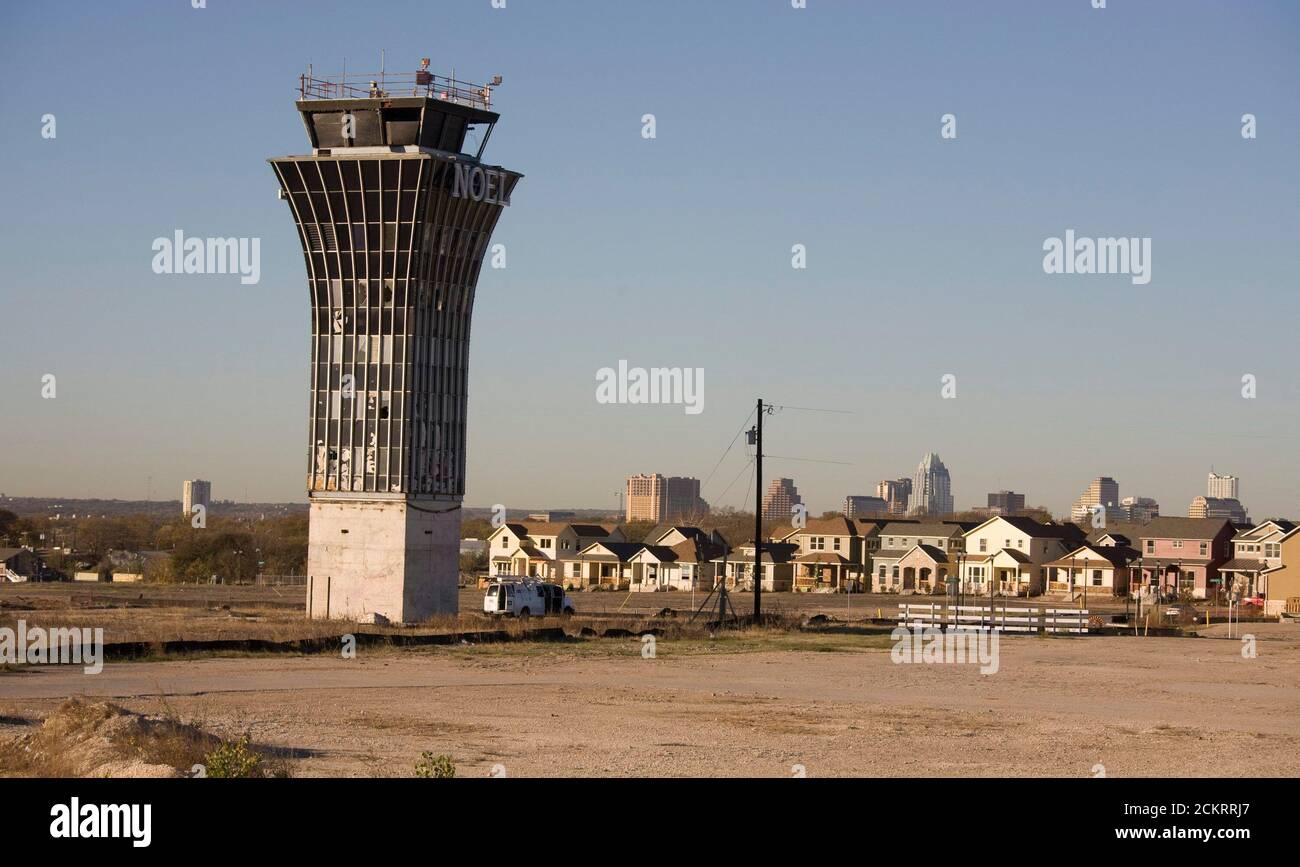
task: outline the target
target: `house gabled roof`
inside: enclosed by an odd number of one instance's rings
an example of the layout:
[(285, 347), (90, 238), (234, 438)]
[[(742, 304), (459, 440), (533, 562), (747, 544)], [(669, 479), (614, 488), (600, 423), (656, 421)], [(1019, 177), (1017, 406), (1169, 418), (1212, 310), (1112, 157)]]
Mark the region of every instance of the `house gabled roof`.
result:
[(935, 546), (927, 544), (913, 545), (903, 556), (910, 556), (913, 552), (918, 551), (922, 553), (933, 562), (937, 564), (950, 562), (947, 554), (942, 550)]
[(1030, 558), (1023, 552), (1013, 548), (1007, 548), (1005, 547), (992, 554), (993, 559), (1005, 555), (1022, 564), (1031, 562)]
[(957, 524), (938, 522), (925, 523), (915, 522), (915, 523), (892, 521), (881, 528), (877, 535), (881, 537), (887, 536), (916, 537), (931, 537), (950, 538), (962, 535), (962, 527)]
[(612, 526), (597, 524), (582, 524), (574, 523), (569, 525), (578, 537), (607, 537), (613, 534), (617, 528)]
[(692, 563), (707, 562), (723, 555), (724, 547), (715, 543), (707, 537), (702, 538), (687, 539), (673, 546), (672, 549), (680, 562), (688, 562)]
[[(1092, 544), (1086, 544), (1078, 547), (1067, 554), (1043, 565), (1047, 567), (1068, 568), (1078, 565), (1082, 556), (1085, 562), (1096, 559), (1102, 559), (1115, 568), (1125, 568), (1133, 561), (1139, 558), (1138, 552), (1126, 546), (1107, 546)], [(1091, 558), (1083, 556), (1085, 553), (1093, 555)]]
[(1235, 558), (1219, 567), (1220, 572), (1232, 571), (1260, 572), (1269, 567), (1267, 561), (1249, 558)]
[(883, 560), (900, 559), (907, 554), (910, 549), (881, 549), (873, 553), (872, 560)]
[(557, 536), (564, 532), (570, 525), (568, 523), (554, 522), (525, 521), (519, 523), (525, 530), (528, 535), (536, 537), (544, 537)]
[(917, 525), (921, 523), (918, 519), (906, 519), (897, 517), (883, 518), (874, 518), (858, 517), (853, 520), (858, 521), (860, 533), (865, 536), (878, 535), (884, 527), (890, 524), (906, 524)]
[(1225, 518), (1156, 517), (1146, 525), (1131, 525), (1137, 534), (1137, 539), (1180, 539), (1206, 541), (1214, 539), (1225, 526), (1234, 526)]
[(677, 562), (679, 558), (676, 551), (672, 547), (657, 545), (648, 545), (642, 544), (639, 551), (631, 556), (636, 556), (642, 553), (648, 553), (661, 563), (666, 563)]
[[(761, 561), (765, 562), (786, 563), (793, 560), (799, 549), (798, 545), (792, 543), (763, 541)], [(752, 553), (747, 555), (741, 551), (747, 547), (752, 549), (754, 544), (752, 539), (742, 544), (734, 547), (727, 556), (731, 562), (752, 562)], [(720, 553), (713, 558), (713, 562), (720, 562), (724, 556)]]
[(665, 524), (654, 527), (645, 537), (646, 541), (656, 543), (675, 530), (687, 539), (698, 538), (708, 539), (709, 534), (699, 527), (690, 525), (674, 524)]
[(806, 535), (847, 536), (854, 537), (862, 535), (860, 531), (853, 520), (840, 515), (827, 518), (807, 519), (805, 527), (795, 528), (793, 534)]
[(995, 522), (1003, 521), (1031, 538), (1069, 540), (1083, 541), (1084, 537), (1082, 530), (1075, 525), (1050, 523), (1045, 524), (1026, 516), (1005, 516), (997, 515), (989, 518), (966, 531), (966, 536), (976, 532)]
[(841, 555), (831, 552), (819, 551), (796, 556), (795, 561), (799, 563), (803, 563), (837, 565), (849, 565), (851, 561)]
[(1139, 539), (1126, 533), (1113, 528), (1095, 530), (1087, 536), (1088, 543), (1092, 545), (1099, 545), (1108, 538), (1120, 545), (1132, 545), (1138, 543)]
[(598, 541), (590, 544), (578, 553), (578, 557), (616, 559), (624, 563), (646, 546), (640, 543)]
[(1295, 529), (1296, 525), (1291, 521), (1280, 519), (1269, 519), (1257, 525), (1247, 528), (1240, 528), (1234, 537), (1234, 541), (1253, 536), (1264, 537), (1274, 532), (1280, 533), (1284, 535)]

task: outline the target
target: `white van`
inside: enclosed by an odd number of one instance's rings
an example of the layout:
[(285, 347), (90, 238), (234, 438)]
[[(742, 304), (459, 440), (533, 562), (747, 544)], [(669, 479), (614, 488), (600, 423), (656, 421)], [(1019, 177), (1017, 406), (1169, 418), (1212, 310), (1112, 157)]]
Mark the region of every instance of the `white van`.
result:
[(573, 602), (560, 585), (531, 579), (497, 580), (488, 586), (484, 596), (483, 611), (488, 614), (509, 615), (525, 618), (535, 615), (541, 616), (558, 614), (571, 615), (575, 611)]

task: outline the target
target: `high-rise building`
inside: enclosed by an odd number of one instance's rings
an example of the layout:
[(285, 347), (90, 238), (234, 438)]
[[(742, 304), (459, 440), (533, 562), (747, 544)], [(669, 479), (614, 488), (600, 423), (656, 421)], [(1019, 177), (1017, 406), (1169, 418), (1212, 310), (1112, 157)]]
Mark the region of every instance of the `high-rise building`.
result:
[(1221, 474), (1211, 471), (1208, 475), (1206, 496), (1210, 498), (1229, 499), (1239, 499), (1239, 480), (1236, 476)]
[(946, 516), (954, 512), (950, 473), (936, 453), (929, 453), (922, 459), (914, 477), (909, 509), (911, 513), (936, 517)]
[(1125, 521), (1133, 523), (1147, 523), (1159, 516), (1159, 505), (1153, 498), (1128, 496), (1122, 499), (1120, 505)]
[(858, 517), (878, 516), (889, 514), (889, 503), (884, 499), (877, 496), (851, 495), (846, 497), (843, 512), (844, 516), (849, 518)]
[(1120, 521), (1124, 519), (1119, 500), (1117, 481), (1109, 477), (1098, 477), (1092, 481), (1087, 489), (1074, 503), (1071, 512), (1071, 520), (1078, 522), (1092, 519), (1094, 506), (1103, 506), (1107, 521)]
[(698, 519), (708, 512), (709, 506), (700, 496), (700, 481), (692, 477), (668, 477), (657, 474), (629, 476), (626, 481), (625, 516), (627, 521), (646, 521), (656, 523), (664, 523)]
[(876, 495), (887, 503), (889, 515), (903, 515), (907, 513), (913, 482), (912, 478), (901, 478), (893, 480), (883, 480), (878, 483)]
[(786, 478), (778, 478), (772, 480), (764, 496), (762, 506), (762, 515), (764, 520), (770, 520), (786, 524), (791, 522), (795, 506), (803, 502), (792, 479)]
[(662, 476), (658, 473), (651, 473), (646, 476), (628, 476), (628, 489), (624, 499), (624, 511), (628, 521), (654, 521), (657, 525), (669, 521), (696, 520), (708, 513), (708, 504), (699, 495), (699, 479), (683, 476)]
[(183, 484), (183, 514), (187, 516), (193, 515), (195, 505), (201, 505), (205, 512), (210, 508), (211, 494), (211, 482), (203, 480), (186, 480)]
[(1244, 524), (1249, 522), (1249, 516), (1246, 509), (1240, 501), (1234, 498), (1224, 498), (1197, 496), (1192, 501), (1189, 507), (1188, 518), (1203, 518), (1226, 519), (1234, 523)]
[(1025, 496), (1008, 490), (987, 494), (987, 513), (991, 515), (1013, 516), (1022, 512), (1025, 508)]
[(427, 58), (413, 75), (375, 74), (368, 88), (302, 75), (297, 107), (310, 143), (310, 153), (270, 159), (300, 236), (308, 278), (311, 307), (310, 433), (306, 451), (310, 500), (307, 616), (417, 622), (435, 614), (457, 613), (460, 510), (465, 488), (467, 383), (470, 322), (482, 260), (498, 220), (522, 175), (484, 162), (482, 153), (500, 116), (490, 108), (493, 83), (482, 88), (430, 73)]

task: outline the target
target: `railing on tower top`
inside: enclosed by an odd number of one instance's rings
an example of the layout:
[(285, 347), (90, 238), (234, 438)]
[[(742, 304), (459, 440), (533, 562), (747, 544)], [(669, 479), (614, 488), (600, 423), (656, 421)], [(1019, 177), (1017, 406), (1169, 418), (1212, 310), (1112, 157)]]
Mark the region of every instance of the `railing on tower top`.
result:
[(501, 77), (497, 76), (488, 85), (479, 85), (457, 80), (454, 76), (441, 76), (422, 69), (412, 74), (396, 75), (384, 73), (346, 73), (336, 77), (316, 78), (309, 67), (307, 72), (299, 76), (301, 100), (320, 99), (386, 98), (406, 96), (423, 96), (487, 110), (491, 108), (492, 90), (501, 84)]

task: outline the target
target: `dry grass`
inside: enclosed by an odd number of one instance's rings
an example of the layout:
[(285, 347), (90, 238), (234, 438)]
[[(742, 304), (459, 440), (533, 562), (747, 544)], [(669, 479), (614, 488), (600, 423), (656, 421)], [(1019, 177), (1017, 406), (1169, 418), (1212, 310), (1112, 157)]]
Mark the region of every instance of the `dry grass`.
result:
[[(196, 766), (204, 765), (216, 751), (229, 743), (195, 723), (182, 721), (167, 705), (162, 716), (139, 715), (109, 702), (69, 698), (34, 732), (0, 743), (0, 776), (43, 777), (176, 777), (194, 774)], [(282, 757), (271, 751), (252, 748), (257, 755), (257, 766), (251, 777), (288, 776), (288, 766)]]
[[(629, 606), (622, 612), (613, 604), (604, 612), (587, 612), (568, 617), (498, 618), (473, 610), (463, 593), (460, 615), (433, 617), (415, 627), (383, 627), (346, 621), (305, 620), (301, 606), (302, 589), (152, 585), (79, 587), (75, 585), (33, 585), (18, 592), (0, 589), (0, 626), (15, 627), (20, 618), (30, 627), (102, 629), (110, 660), (124, 658), (110, 651), (113, 644), (144, 644), (145, 651), (130, 650), (132, 661), (259, 655), (274, 651), (248, 647), (202, 648), (163, 648), (164, 642), (231, 641), (267, 641), (280, 644), (339, 637), (347, 634), (364, 635), (368, 652), (413, 652), (395, 640), (389, 645), (374, 638), (465, 635), (466, 644), (441, 646), (439, 650), (455, 652), (470, 645), (487, 658), (504, 655), (614, 656), (641, 649), (636, 635), (652, 628), (658, 633), (659, 653), (672, 655), (785, 649), (835, 651), (863, 649), (862, 637), (840, 639), (827, 634), (813, 641), (801, 631), (802, 615), (773, 606), (764, 627), (724, 631), (711, 636), (704, 614), (691, 623), (692, 610), (680, 606), (672, 616), (657, 617), (663, 607), (625, 594), (581, 594), (580, 607), (587, 608), (588, 597), (617, 597)], [(529, 640), (537, 631), (558, 628), (569, 634), (569, 640)], [(503, 634), (507, 641), (497, 643), (473, 637), (476, 632)], [(842, 621), (825, 625), (826, 634), (846, 626)], [(585, 640), (603, 635), (608, 641)], [(631, 594), (658, 597), (672, 594)]]

